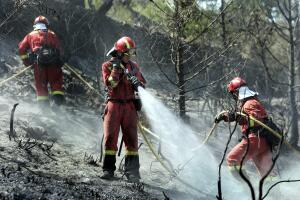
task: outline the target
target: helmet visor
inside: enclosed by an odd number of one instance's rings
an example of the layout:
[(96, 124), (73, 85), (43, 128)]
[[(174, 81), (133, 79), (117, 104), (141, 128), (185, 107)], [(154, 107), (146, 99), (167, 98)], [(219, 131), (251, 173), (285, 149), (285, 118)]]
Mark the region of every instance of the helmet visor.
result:
[(136, 56), (136, 50), (137, 49), (134, 48), (130, 49), (126, 52), (124, 54), (130, 57)]

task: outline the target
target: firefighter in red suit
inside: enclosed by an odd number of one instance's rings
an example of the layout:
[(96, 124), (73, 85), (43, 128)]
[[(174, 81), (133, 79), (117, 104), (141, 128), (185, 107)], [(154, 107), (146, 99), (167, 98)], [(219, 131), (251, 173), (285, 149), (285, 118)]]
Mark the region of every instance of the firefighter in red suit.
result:
[(51, 90), (52, 99), (56, 105), (61, 105), (64, 101), (64, 94), (62, 86), (63, 84), (63, 76), (61, 66), (62, 66), (61, 55), (60, 43), (58, 38), (54, 32), (49, 29), (49, 22), (47, 18), (43, 16), (38, 16), (34, 21), (34, 30), (25, 36), (25, 37), (19, 44), (19, 53), (21, 58), (23, 62), (26, 66), (33, 65), (37, 98), (40, 105), (49, 105), (49, 100), (48, 83), (50, 84)]
[[(258, 93), (250, 90), (246, 85), (246, 81), (239, 77), (235, 77), (227, 86), (227, 90), (237, 102), (237, 108), (236, 112), (223, 112), (218, 116), (216, 117), (215, 122), (217, 123), (222, 120), (227, 121), (237, 121), (241, 127), (243, 138), (240, 143), (235, 146), (229, 153), (226, 160), (230, 170), (236, 177), (239, 175), (239, 171), (242, 159), (247, 148), (247, 139), (246, 134), (248, 134), (249, 140), (249, 148), (246, 156), (244, 161), (253, 160), (254, 163), (260, 175), (260, 176), (264, 176), (268, 171), (270, 169), (273, 162), (272, 159), (272, 153), (271, 148), (268, 143), (265, 137), (259, 136), (256, 130), (259, 130), (260, 126), (247, 118), (238, 116), (234, 113), (241, 112), (253, 117), (263, 122), (268, 118), (267, 114), (264, 108), (260, 102), (257, 97)], [(277, 176), (273, 170), (268, 177), (271, 177)]]
[(102, 77), (108, 92), (107, 97), (106, 106), (104, 112), (104, 143), (105, 149), (103, 165), (103, 174), (100, 178), (107, 179), (112, 179), (114, 175), (116, 159), (116, 154), (118, 149), (117, 145), (120, 126), (122, 131), (124, 144), (126, 148), (125, 163), (125, 175), (129, 181), (137, 181), (140, 179), (139, 166), (137, 124), (137, 112), (135, 104), (135, 91), (137, 91), (139, 86), (143, 87), (146, 82), (141, 73), (138, 66), (135, 62), (131, 61), (131, 57), (135, 55), (135, 42), (129, 37), (122, 37), (115, 43), (113, 48), (106, 54), (113, 56), (110, 60), (102, 64)]

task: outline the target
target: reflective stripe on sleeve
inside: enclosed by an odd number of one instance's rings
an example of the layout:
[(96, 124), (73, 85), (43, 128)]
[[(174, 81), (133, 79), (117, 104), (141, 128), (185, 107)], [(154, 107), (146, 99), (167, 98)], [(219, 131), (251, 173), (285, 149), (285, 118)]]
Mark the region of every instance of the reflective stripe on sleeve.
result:
[(24, 54), (20, 55), (20, 57), (23, 61), (24, 60), (28, 58), (28, 55), (27, 54)]
[(119, 83), (115, 81), (114, 82), (113, 77), (110, 76), (108, 79), (108, 81), (109, 81), (112, 88), (116, 87), (118, 84)]

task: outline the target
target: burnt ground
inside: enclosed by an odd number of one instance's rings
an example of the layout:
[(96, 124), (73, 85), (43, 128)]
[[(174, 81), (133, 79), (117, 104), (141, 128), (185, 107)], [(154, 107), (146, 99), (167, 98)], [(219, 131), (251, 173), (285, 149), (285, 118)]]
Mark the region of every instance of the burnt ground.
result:
[[(127, 182), (122, 176), (122, 168), (116, 172), (116, 180), (110, 181), (101, 180), (100, 143), (102, 132), (102, 123), (100, 115), (100, 109), (103, 99), (96, 95), (80, 82), (74, 75), (65, 69), (64, 74), (67, 105), (57, 112), (55, 108), (47, 110), (38, 108), (35, 101), (35, 90), (32, 70), (28, 70), (21, 76), (0, 86), (0, 199), (201, 199), (215, 199), (216, 192), (210, 184), (198, 189), (205, 192), (197, 193), (188, 186), (180, 183), (167, 173), (155, 159), (143, 140), (138, 138), (141, 145), (140, 152), (141, 173), (142, 177), (141, 183), (137, 184)], [(15, 50), (9, 45), (1, 43), (0, 48), (0, 80), (4, 80), (19, 71), (22, 67), (19, 59), (15, 54)], [(216, 132), (210, 140), (215, 157), (219, 159), (224, 148), (224, 138)], [(284, 188), (284, 197), (279, 199), (295, 199), (299, 190), (297, 184), (291, 184)], [(285, 160), (279, 162), (279, 168), (286, 172), (297, 171), (297, 168), (282, 168), (293, 160), (284, 155)], [(12, 107), (15, 103), (19, 103), (15, 112), (13, 133), (10, 133), (10, 116)], [(122, 161), (123, 153), (117, 159), (117, 167), (122, 166)], [(293, 179), (295, 173), (287, 173), (286, 179)], [(97, 83), (84, 76), (92, 84), (97, 88)], [(224, 132), (224, 126), (219, 126), (219, 132)], [(298, 166), (297, 162), (289, 166)], [(216, 183), (216, 179), (207, 182)], [(193, 187), (200, 187), (195, 182)], [(244, 194), (241, 199), (248, 199)], [(205, 164), (199, 162), (196, 166)], [(202, 177), (211, 178), (207, 175)], [(230, 184), (227, 188), (231, 190)], [(232, 196), (227, 196), (228, 200)]]
[[(0, 122), (1, 126), (0, 135), (0, 160), (1, 176), (0, 197), (6, 199), (157, 199), (158, 197), (148, 192), (144, 184), (132, 184), (122, 180), (110, 182), (104, 181), (99, 178), (101, 174), (99, 159), (97, 156), (88, 154), (84, 149), (77, 148), (74, 144), (66, 143), (58, 136), (59, 132), (54, 132), (46, 126), (34, 126), (32, 121), (20, 119), (16, 118), (14, 125), (14, 133), (10, 136), (9, 127), (9, 118), (7, 114), (8, 110), (1, 108), (1, 117)], [(50, 127), (54, 121), (48, 124)], [(3, 108), (4, 104), (0, 106)]]
[[(170, 182), (168, 174), (162, 170), (159, 164), (151, 163), (155, 160), (151, 156), (146, 146), (142, 145), (141, 150), (141, 169), (142, 179), (141, 183), (129, 183), (122, 176), (122, 168), (118, 170), (114, 181), (107, 181), (100, 179), (101, 173), (101, 166), (98, 139), (97, 134), (92, 134), (77, 140), (76, 137), (81, 136), (89, 131), (94, 132), (93, 128), (87, 127), (87, 123), (83, 123), (84, 117), (88, 118), (91, 113), (86, 113), (78, 120), (79, 115), (69, 114), (62, 116), (52, 113), (45, 116), (33, 107), (28, 111), (28, 106), (26, 102), (22, 103), (16, 108), (13, 132), (10, 132), (10, 111), (12, 99), (6, 105), (7, 99), (0, 97), (0, 167), (1, 171), (0, 176), (0, 195), (1, 199), (165, 199), (163, 192), (170, 197), (174, 197), (181, 200), (180, 196), (191, 199), (199, 199), (183, 192), (184, 188), (179, 188), (174, 184), (165, 184)], [(120, 163), (121, 158), (118, 158), (118, 165), (123, 166)], [(68, 121), (63, 118), (69, 117)], [(75, 132), (80, 130), (81, 134)], [(78, 124), (82, 119), (82, 124)]]
[[(190, 190), (173, 180), (154, 158), (146, 145), (142, 145), (140, 150), (142, 183), (128, 183), (122, 175), (122, 166), (116, 173), (116, 179), (112, 181), (107, 181), (100, 179), (101, 174), (100, 149), (100, 140), (102, 133), (101, 129), (100, 106), (103, 100), (90, 91), (68, 71), (64, 70), (65, 88), (67, 92), (67, 104), (57, 113), (55, 106), (50, 109), (41, 109), (36, 105), (35, 98), (33, 74), (32, 70), (28, 70), (24, 74), (13, 80), (1, 85), (0, 92), (0, 182), (0, 199), (169, 199), (201, 199), (202, 195), (193, 195)], [(6, 79), (19, 71), (21, 66), (18, 58), (6, 49), (6, 54), (2, 55), (0, 80)], [(12, 132), (10, 131), (11, 111), (15, 103), (20, 103), (16, 108)], [(117, 160), (117, 167), (122, 165), (121, 160), (124, 152)], [(143, 143), (141, 138), (139, 144)]]

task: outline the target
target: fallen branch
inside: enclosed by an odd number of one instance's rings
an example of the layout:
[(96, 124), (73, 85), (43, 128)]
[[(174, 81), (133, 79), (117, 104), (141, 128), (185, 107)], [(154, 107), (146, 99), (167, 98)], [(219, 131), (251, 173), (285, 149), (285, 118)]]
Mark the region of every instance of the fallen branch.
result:
[(14, 127), (14, 115), (16, 108), (19, 104), (17, 102), (16, 105), (15, 103), (11, 112), (10, 125), (9, 139), (11, 142), (11, 137), (14, 137), (14, 139), (16, 135), (15, 133), (13, 125)]

